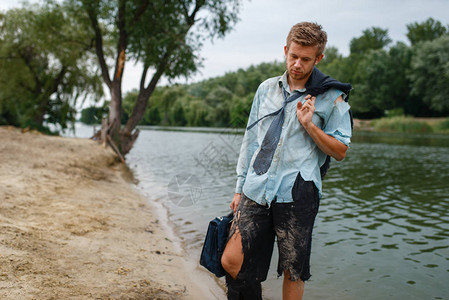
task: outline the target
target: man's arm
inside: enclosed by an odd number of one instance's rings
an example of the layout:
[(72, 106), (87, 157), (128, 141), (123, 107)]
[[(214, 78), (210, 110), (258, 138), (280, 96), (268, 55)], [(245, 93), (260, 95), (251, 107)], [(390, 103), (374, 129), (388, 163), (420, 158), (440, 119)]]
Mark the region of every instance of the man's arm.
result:
[(235, 213), (239, 204), (241, 200), (241, 193), (235, 193), (232, 201), (231, 202), (230, 207), (233, 211)]
[[(243, 187), (250, 164), (251, 159), (254, 153), (258, 149), (257, 136), (257, 128), (253, 128), (249, 130), (246, 130), (244, 135), (240, 151), (236, 169), (237, 175), (237, 181), (236, 186), (235, 193), (232, 200), (230, 205), (231, 209), (235, 212), (240, 201)], [(248, 125), (256, 121), (258, 117), (258, 113), (260, 90), (260, 86), (255, 95), (252, 105), (248, 120)]]
[[(326, 154), (331, 156), (337, 160), (340, 161), (345, 158), (346, 152), (349, 146), (347, 146), (333, 137), (327, 134), (312, 122), (312, 117), (315, 110), (315, 98), (308, 95), (304, 104), (298, 101), (297, 108), (297, 118), (309, 135), (320, 149)], [(343, 99), (340, 95), (335, 102), (339, 102), (343, 101)]]

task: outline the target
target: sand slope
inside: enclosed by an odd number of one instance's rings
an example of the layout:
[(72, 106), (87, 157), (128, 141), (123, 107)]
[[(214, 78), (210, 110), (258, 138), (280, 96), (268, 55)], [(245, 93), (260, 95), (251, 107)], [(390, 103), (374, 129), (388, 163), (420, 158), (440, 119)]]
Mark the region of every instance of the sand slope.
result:
[(206, 299), (196, 285), (191, 282), (183, 266), (183, 259), (170, 240), (145, 199), (130, 186), (125, 166), (116, 162), (116, 157), (110, 149), (104, 149), (93, 141), (87, 140), (45, 136), (35, 132), (24, 133), (12, 127), (0, 127), (0, 298), (11, 299)]

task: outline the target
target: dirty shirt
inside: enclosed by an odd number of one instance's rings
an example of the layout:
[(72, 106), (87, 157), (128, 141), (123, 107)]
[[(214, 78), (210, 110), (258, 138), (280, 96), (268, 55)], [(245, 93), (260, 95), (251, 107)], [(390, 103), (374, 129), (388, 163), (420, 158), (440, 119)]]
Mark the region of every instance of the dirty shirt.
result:
[[(236, 170), (237, 176), (236, 193), (243, 193), (249, 198), (262, 205), (270, 205), (275, 198), (278, 203), (286, 203), (293, 202), (291, 190), (299, 171), (305, 181), (313, 181), (317, 188), (321, 197), (322, 185), (320, 171), (320, 167), (325, 161), (327, 155), (321, 151), (299, 122), (296, 115), (296, 108), (299, 101), (304, 103), (307, 92), (297, 99), (287, 104), (285, 111), (285, 117), (279, 142), (274, 154), (271, 166), (265, 174), (258, 175), (254, 172), (253, 164), (266, 133), (274, 117), (268, 117), (262, 120), (254, 127), (245, 131)], [(343, 92), (335, 88), (331, 89), (316, 97), (314, 114), (311, 121), (327, 134), (335, 138), (349, 147), (352, 131), (349, 110), (350, 106), (346, 101), (334, 102), (340, 96), (347, 97)], [(281, 76), (271, 78), (263, 82), (259, 87), (255, 95), (247, 124), (252, 124), (257, 120), (281, 108), (284, 101), (281, 88), (284, 88), (289, 96), (293, 93), (304, 92), (305, 89), (291, 91), (287, 81), (287, 71)]]

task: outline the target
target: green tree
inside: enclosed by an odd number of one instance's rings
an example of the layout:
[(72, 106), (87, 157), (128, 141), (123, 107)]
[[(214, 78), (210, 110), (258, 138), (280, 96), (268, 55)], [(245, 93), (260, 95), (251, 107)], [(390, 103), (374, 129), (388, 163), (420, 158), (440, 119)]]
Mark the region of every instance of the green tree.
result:
[(103, 106), (99, 107), (95, 106), (92, 106), (82, 109), (81, 114), (80, 120), (82, 123), (91, 125), (92, 124), (101, 124), (101, 120), (106, 116), (107, 116), (108, 110), (108, 104), (106, 101)]
[[(352, 39), (350, 43), (350, 54), (347, 58), (336, 60), (336, 62), (330, 64), (329, 68), (332, 72), (329, 74), (341, 81), (351, 82), (354, 88), (353, 92), (351, 92), (351, 103), (354, 116), (359, 117), (373, 117), (382, 115), (384, 110), (380, 108), (379, 99), (370, 97), (373, 93), (373, 89), (385, 88), (378, 85), (384, 77), (382, 73), (385, 66), (381, 64), (388, 61), (386, 53), (383, 49), (392, 41), (388, 35), (388, 30), (377, 27), (372, 27), (363, 31), (361, 36)], [(381, 59), (382, 63), (377, 63), (373, 59)], [(382, 77), (377, 78), (378, 75)]]
[(137, 100), (138, 94), (139, 93), (137, 89), (131, 89), (133, 90), (127, 92), (123, 98), (122, 107), (123, 110), (121, 118), (121, 124), (125, 124), (129, 120), (129, 116), (130, 116)]
[(248, 119), (255, 93), (255, 92), (249, 94), (244, 97), (240, 97), (234, 96), (231, 103), (230, 108), (230, 112), (231, 124), (229, 124), (233, 127), (246, 127)]
[(339, 53), (338, 48), (332, 46), (328, 46), (325, 50), (323, 59), (321, 60), (320, 65), (321, 66), (329, 64), (337, 60), (338, 60), (342, 59), (342, 55)]
[[(201, 46), (204, 39), (208, 38), (223, 37), (231, 28), (237, 19), (237, 15), (240, 5), (239, 0), (136, 0), (118, 0), (114, 1), (98, 0), (65, 0), (70, 2), (78, 4), (80, 9), (85, 12), (94, 33), (96, 52), (102, 72), (103, 79), (111, 94), (111, 103), (109, 117), (109, 133), (118, 145), (122, 154), (128, 153), (132, 147), (139, 133), (136, 127), (144, 115), (150, 98), (162, 76), (173, 79), (179, 76), (187, 76), (196, 71), (200, 61), (197, 53)], [(119, 120), (122, 113), (122, 80), (126, 61), (131, 61), (142, 63), (143, 67), (137, 100), (132, 112), (125, 126), (121, 129)], [(107, 51), (112, 49), (114, 53), (115, 67), (114, 72), (110, 73), (110, 68), (107, 63)], [(149, 72), (153, 75), (147, 79)]]
[(151, 105), (147, 111), (149, 112), (145, 115), (144, 120), (144, 124), (149, 125), (159, 125), (161, 122), (161, 116), (158, 107), (151, 107)]
[(317, 66), (321, 71), (343, 82), (352, 82), (352, 77), (355, 71), (355, 66), (354, 62), (352, 58), (344, 57), (339, 53), (337, 48), (333, 47), (328, 47), (325, 51), (325, 55), (322, 61)]
[(387, 29), (382, 29), (378, 27), (372, 27), (372, 28), (364, 30), (362, 36), (357, 38), (353, 38), (350, 43), (350, 53), (353, 54), (361, 55), (365, 54), (371, 50), (375, 50), (382, 49), (393, 41), (389, 38)]
[(411, 93), (416, 96), (422, 98), (424, 102), (433, 110), (440, 113), (449, 112), (449, 62), (449, 35), (444, 35), (439, 38), (432, 41), (421, 43), (416, 47), (416, 54), (412, 57), (411, 68), (409, 78), (411, 81)]
[(185, 114), (183, 106), (181, 103), (181, 101), (176, 101), (172, 107), (171, 109), (171, 113), (170, 124), (176, 126), (184, 126), (187, 124), (187, 120)]
[(212, 108), (211, 113), (208, 117), (209, 122), (216, 127), (224, 127), (228, 126), (230, 119), (229, 108), (233, 94), (230, 90), (221, 85), (218, 85), (214, 87), (204, 99), (207, 105)]
[(407, 37), (413, 46), (420, 42), (429, 41), (436, 39), (448, 32), (447, 28), (443, 26), (441, 22), (433, 19), (434, 18), (428, 18), (427, 20), (421, 23), (415, 22), (407, 25), (408, 32)]
[(412, 53), (412, 49), (400, 41), (388, 50), (374, 50), (363, 56), (355, 73), (356, 88), (352, 102), (354, 109), (354, 114), (358, 116), (373, 117), (379, 117), (383, 116), (385, 112), (397, 110), (407, 113), (412, 113), (417, 103), (413, 103), (413, 99), (410, 95), (410, 82), (407, 76), (410, 68)]
[(164, 88), (160, 99), (160, 104), (162, 107), (164, 114), (163, 123), (164, 125), (168, 125), (172, 124), (171, 118), (170, 117), (170, 113), (171, 109), (173, 106), (177, 101), (177, 99), (181, 98), (185, 93), (184, 89), (179, 85), (175, 85), (173, 86)]
[(146, 110), (145, 114), (142, 121), (141, 122), (142, 125), (160, 125), (162, 124), (163, 100), (163, 95), (164, 91), (169, 87), (157, 87), (151, 96), (152, 100), (147, 109)]
[(410, 90), (411, 84), (410, 80), (408, 76), (411, 66), (411, 61), (413, 53), (413, 49), (402, 42), (398, 42), (389, 49), (389, 65), (387, 71), (389, 75), (384, 84), (389, 85), (388, 94), (385, 98), (389, 105), (387, 110), (398, 109), (406, 115), (418, 115), (424, 108), (423, 103), (420, 99), (413, 96), (412, 95)]
[(63, 129), (75, 121), (76, 108), (79, 100), (83, 100), (90, 94), (101, 96), (102, 92), (101, 81), (99, 77), (91, 67), (93, 57), (91, 51), (92, 45), (90, 36), (86, 34), (87, 28), (77, 17), (70, 6), (50, 2), (43, 6), (34, 5), (24, 8), (10, 10), (0, 16), (0, 83), (0, 122), (25, 127), (31, 127), (44, 130), (48, 124), (57, 124)]
[(380, 49), (378, 50), (373, 50), (363, 56), (359, 63), (354, 79), (357, 84), (351, 96), (351, 104), (353, 113), (358, 117), (370, 118), (382, 116), (385, 109), (389, 109), (384, 105), (388, 102), (384, 100), (388, 95), (390, 88), (388, 84), (387, 85), (389, 74), (389, 60), (388, 53), (384, 50)]
[(194, 126), (198, 127), (203, 126), (210, 126), (210, 124), (207, 118), (209, 114), (210, 110), (210, 108), (205, 105), (204, 101), (197, 99), (192, 99), (192, 100), (188, 102), (188, 106), (186, 107), (186, 111), (187, 125), (190, 126)]

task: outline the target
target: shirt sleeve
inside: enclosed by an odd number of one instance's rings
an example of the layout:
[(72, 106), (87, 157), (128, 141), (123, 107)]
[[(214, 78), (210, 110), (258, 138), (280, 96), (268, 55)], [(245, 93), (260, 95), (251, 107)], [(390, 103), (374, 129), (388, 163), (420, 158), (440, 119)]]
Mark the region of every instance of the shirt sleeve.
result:
[[(252, 157), (259, 146), (257, 140), (257, 125), (249, 130), (245, 130), (245, 134), (244, 135), (236, 168), (237, 178), (235, 193), (242, 193), (243, 185), (244, 185)], [(262, 87), (259, 87), (255, 95), (249, 117), (247, 126), (253, 123), (257, 120), (260, 102), (261, 92)]]
[[(344, 144), (349, 146), (352, 133), (350, 111), (349, 113), (350, 106), (346, 101), (342, 101), (336, 103), (332, 102), (332, 108), (327, 121), (323, 129), (325, 133), (335, 138)], [(334, 100), (341, 95), (344, 97), (346, 96), (343, 92), (338, 91), (337, 95)]]

